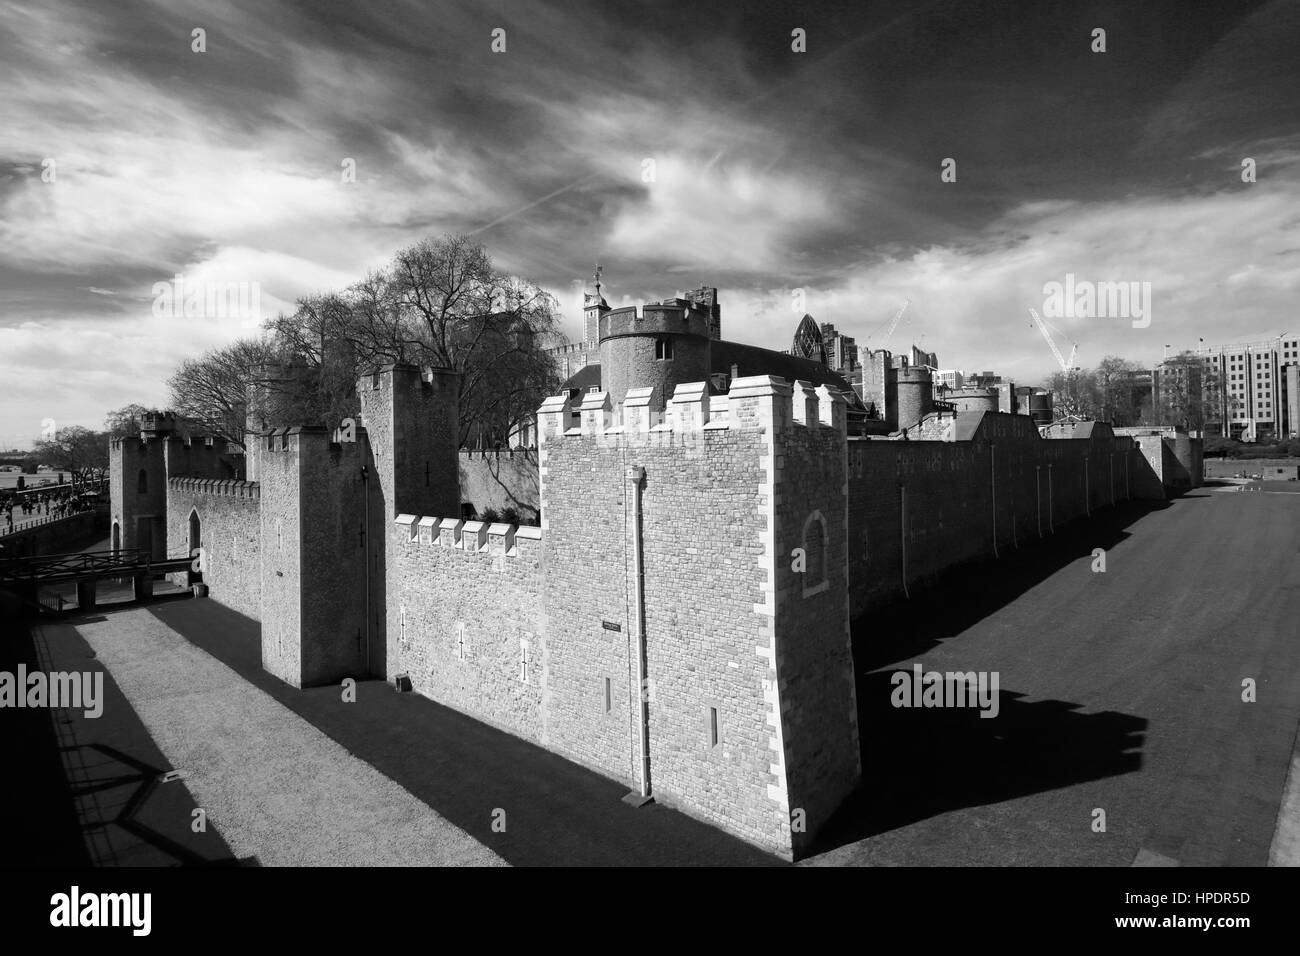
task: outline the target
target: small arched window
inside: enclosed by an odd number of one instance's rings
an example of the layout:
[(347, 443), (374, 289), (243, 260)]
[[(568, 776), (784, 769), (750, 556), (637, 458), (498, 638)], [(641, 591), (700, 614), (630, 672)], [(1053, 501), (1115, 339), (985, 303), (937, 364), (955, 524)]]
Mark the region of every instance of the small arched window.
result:
[(806, 568), (804, 574), (802, 595), (806, 598), (823, 592), (829, 589), (827, 574), (829, 538), (825, 519), (819, 510), (811, 513), (806, 520), (803, 528), (802, 545), (806, 558)]
[(148, 477), (147, 470), (141, 468), (138, 473), (137, 482), (137, 493), (144, 494), (148, 492)]

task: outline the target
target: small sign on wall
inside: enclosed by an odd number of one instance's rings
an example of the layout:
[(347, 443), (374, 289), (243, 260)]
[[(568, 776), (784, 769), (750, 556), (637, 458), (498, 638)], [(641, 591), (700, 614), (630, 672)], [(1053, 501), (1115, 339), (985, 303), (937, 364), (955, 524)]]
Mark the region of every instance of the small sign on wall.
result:
[(621, 630), (621, 625), (617, 623), (608, 621), (602, 620), (602, 627), (607, 630), (611, 631), (620, 632)]

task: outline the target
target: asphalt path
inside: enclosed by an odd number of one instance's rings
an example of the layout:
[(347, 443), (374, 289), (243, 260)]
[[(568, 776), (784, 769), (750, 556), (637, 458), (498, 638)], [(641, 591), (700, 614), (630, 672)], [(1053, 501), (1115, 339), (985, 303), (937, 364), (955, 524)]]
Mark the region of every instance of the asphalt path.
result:
[(156, 604), (149, 611), (176, 633), (238, 673), (243, 679), (423, 802), (445, 820), (512, 865), (675, 866), (714, 865), (783, 865), (783, 861), (709, 825), (654, 803), (636, 809), (622, 801), (629, 787), (587, 770), (538, 746), (413, 693), (400, 693), (382, 680), (359, 681), (354, 702), (344, 702), (338, 686), (296, 690), (261, 669), (260, 625), (207, 599)]
[[(1092, 523), (1075, 523), (1048, 541), (951, 577), (927, 593), (915, 594), (911, 605), (858, 622), (855, 630), (865, 786), (828, 830), (812, 863), (874, 865), (1266, 865), (1300, 718), (1300, 499), (1291, 494), (1231, 493), (1206, 488), (1149, 511), (1135, 504), (1096, 514)], [(983, 719), (975, 709), (893, 707), (891, 675), (919, 661), (926, 671), (999, 673), (999, 714)], [(1093, 548), (1105, 549), (1106, 570), (1094, 573)], [(1243, 702), (1245, 680), (1254, 681), (1256, 702)]]
[[(102, 714), (91, 718), (83, 708), (38, 709), (0, 707), (0, 733), (6, 741), (8, 765), (13, 769), (0, 793), (0, 810), (9, 825), (0, 860), (5, 866), (125, 866), (230, 865), (238, 861), (215, 824), (198, 833), (191, 825), (196, 804), (185, 780), (168, 778), (172, 767), (110, 671), (70, 621), (59, 621), (8, 634), (0, 627), (0, 669), (14, 674), (19, 663), (34, 671), (98, 674), (103, 682)], [(82, 626), (110, 621), (106, 615), (94, 614), (72, 619)]]

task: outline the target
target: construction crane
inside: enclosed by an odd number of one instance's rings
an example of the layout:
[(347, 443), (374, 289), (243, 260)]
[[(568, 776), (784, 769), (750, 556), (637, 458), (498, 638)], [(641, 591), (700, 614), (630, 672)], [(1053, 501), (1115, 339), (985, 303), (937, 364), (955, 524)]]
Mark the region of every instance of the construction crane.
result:
[(889, 322), (883, 338), (877, 348), (884, 349), (898, 326), (904, 313), (910, 304), (910, 299), (908, 299), (901, 308), (898, 309)]
[(1034, 309), (1030, 307), (1029, 311), (1040, 332), (1050, 348), (1063, 373), (1067, 375), (1074, 369), (1074, 363), (1077, 353), (1077, 343), (1074, 343), (1068, 361), (1062, 357), (1061, 353), (1049, 330), (1055, 331), (1059, 335), (1065, 335), (1058, 330), (1051, 326)]
[[(1064, 393), (1060, 397), (1061, 411), (1065, 418), (1073, 418), (1080, 409), (1075, 394), (1075, 374), (1078, 370), (1073, 366), (1077, 353), (1077, 343), (1073, 343), (1068, 362), (1063, 356), (1049, 330), (1053, 328), (1031, 307), (1030, 314), (1061, 368), (1064, 379)], [(1063, 335), (1059, 329), (1053, 329), (1059, 335)]]

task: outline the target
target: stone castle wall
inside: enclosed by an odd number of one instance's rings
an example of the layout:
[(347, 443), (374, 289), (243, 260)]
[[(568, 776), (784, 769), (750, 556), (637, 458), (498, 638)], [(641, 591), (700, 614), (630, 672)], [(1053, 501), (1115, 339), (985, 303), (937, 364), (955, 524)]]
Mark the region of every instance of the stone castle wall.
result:
[(91, 510), (26, 526), (11, 533), (0, 534), (0, 541), (6, 557), (18, 557), (66, 553), (101, 537), (108, 531), (108, 516), (100, 510)]
[[(546, 400), (538, 414), (537, 472), (541, 527), (461, 521), (454, 376), (396, 365), (359, 383), (364, 425), (350, 443), (313, 428), (278, 429), (256, 440), (259, 482), (165, 481), (169, 544), (187, 549), (189, 511), (200, 514), (212, 596), (262, 620), (263, 666), (297, 688), (352, 677), (406, 675), (419, 693), (546, 747), (633, 788), (640, 782), (639, 715), (645, 696), (651, 790), (656, 799), (787, 857), (799, 855), (861, 778), (850, 620), (952, 567), (1048, 535), (1068, 521), (1129, 497), (1165, 495), (1160, 478), (1134, 442), (1091, 424), (1045, 440), (1027, 417), (991, 413), (951, 416), (933, 427), (946, 441), (848, 440), (844, 399), (828, 390), (763, 376), (737, 379), (715, 410), (703, 381), (676, 386), (660, 416), (646, 387), (624, 395), (622, 425), (614, 426), (612, 395), (586, 394), (577, 417), (565, 396)], [(133, 488), (134, 451), (115, 462), (115, 493)], [(638, 640), (644, 620), (644, 683), (638, 686)], [(1164, 469), (1163, 446), (1151, 451)]]
[[(166, 556), (167, 541), (165, 523), (167, 488), (163, 449), (165, 439), (149, 439), (127, 438), (113, 441), (110, 446), (110, 520), (119, 527), (119, 548), (127, 550), (144, 548), (160, 559)], [(152, 530), (147, 538), (140, 534), (140, 519), (149, 523)], [(145, 492), (139, 491), (141, 471), (145, 476)]]
[[(797, 851), (789, 824), (793, 799), (838, 805), (858, 776), (844, 562), (843, 399), (825, 392), (825, 401), (839, 409), (835, 425), (793, 413), (790, 387), (765, 376), (733, 382), (726, 419), (711, 420), (707, 390), (699, 383), (678, 388), (662, 425), (653, 425), (648, 406), (625, 405), (625, 427), (612, 428), (609, 396), (587, 396), (578, 433), (566, 428), (568, 404), (551, 399), (539, 414), (548, 627), (550, 738), (553, 748), (630, 784), (639, 780), (636, 678), (636, 500), (640, 485), (650, 777), (655, 798), (787, 856)], [(831, 580), (806, 596), (803, 576), (790, 571), (790, 516), (799, 511), (798, 541), (809, 505), (824, 512), (829, 555), (818, 553)], [(830, 690), (820, 701), (801, 697), (815, 686)], [(613, 688), (611, 707), (606, 708), (605, 679)], [(825, 822), (826, 812), (812, 820), (811, 830)], [(802, 742), (786, 733), (798, 726)]]
[[(225, 446), (180, 438), (174, 435), (113, 439), (110, 444), (110, 521), (119, 528), (119, 547), (128, 550), (146, 548), (157, 560), (169, 555), (168, 510), (168, 478), (189, 477), (223, 480), (236, 477), (240, 467), (238, 460), (225, 454)], [(141, 494), (139, 481), (141, 471), (145, 474), (146, 490)], [(141, 518), (146, 521), (150, 529), (144, 537), (141, 533)]]
[(370, 460), (363, 431), (356, 442), (333, 442), (323, 428), (279, 428), (260, 439), (260, 521), (264, 556), (261, 566), (263, 667), (297, 688), (361, 677), (372, 670), (383, 674), (383, 547), (385, 529), (376, 481), (368, 481), (362, 469)]
[[(774, 656), (764, 686), (779, 716), (778, 726), (785, 770), (784, 795), (772, 794), (784, 811), (772, 821), (783, 823), (794, 855), (799, 855), (861, 779), (855, 682), (850, 633), (849, 539), (851, 531), (847, 492), (846, 411), (844, 400), (823, 387), (814, 390), (803, 382), (793, 386), (793, 425), (776, 429), (771, 470), (775, 518), (772, 523), (775, 619), (770, 652)], [(801, 811), (803, 827), (790, 832), (788, 821), (792, 811)], [(803, 565), (792, 560), (802, 553)]]
[(962, 441), (909, 441), (849, 440), (851, 611), (855, 617), (874, 603), (904, 596), (909, 588), (964, 562), (988, 557), (1051, 534), (1068, 522), (1129, 498), (1163, 498), (1165, 493), (1158, 476), (1132, 439), (1114, 437), (1105, 425), (1095, 424), (1086, 437), (1041, 438), (1027, 416), (985, 412), (960, 415), (955, 431), (969, 430)]
[(387, 633), (390, 675), (407, 674), (415, 691), (537, 743), (547, 744), (543, 699), (547, 689), (541, 529), (430, 516), (401, 515), (389, 523), (391, 565), (388, 569), (389, 607)]
[[(261, 620), (261, 551), (260, 488), (256, 482), (184, 478), (170, 478), (167, 483), (167, 538), (169, 555), (177, 556), (190, 553), (190, 514), (198, 515), (204, 562), (203, 582), (209, 586), (209, 597), (229, 608), (256, 620)], [(173, 577), (174, 583), (184, 586), (190, 577), (183, 573)]]
[[(773, 760), (763, 687), (770, 663), (754, 649), (769, 642), (765, 617), (754, 609), (762, 601), (764, 537), (771, 517), (753, 506), (765, 479), (760, 463), (768, 442), (759, 432), (720, 430), (604, 437), (593, 432), (555, 439), (544, 447), (543, 503), (547, 579), (552, 745), (564, 754), (632, 786), (639, 780), (634, 550), (634, 465), (645, 468), (641, 525), (651, 783), (657, 798), (771, 846), (781, 838), (770, 818), (777, 807), (767, 794)], [(719, 744), (711, 743), (710, 707), (718, 710)], [(610, 682), (610, 707), (606, 711), (605, 680)]]

